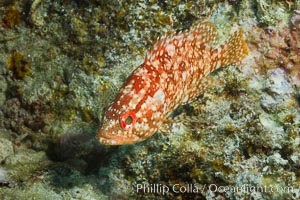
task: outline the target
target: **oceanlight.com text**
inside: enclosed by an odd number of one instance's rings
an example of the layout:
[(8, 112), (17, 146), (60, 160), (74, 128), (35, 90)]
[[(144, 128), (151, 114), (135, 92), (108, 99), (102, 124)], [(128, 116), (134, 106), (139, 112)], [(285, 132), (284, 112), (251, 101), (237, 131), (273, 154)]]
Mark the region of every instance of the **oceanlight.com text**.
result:
[(215, 193), (215, 192), (222, 193), (240, 193), (238, 192), (247, 193), (259, 192), (264, 193), (278, 193), (282, 194), (287, 193), (293, 193), (300, 189), (299, 188), (295, 188), (291, 186), (279, 186), (275, 185), (261, 186), (254, 186), (249, 184), (245, 184), (237, 186), (228, 185), (206, 184), (202, 185), (202, 186), (195, 184), (188, 184), (184, 185), (180, 184), (167, 185), (158, 183), (154, 183), (152, 184), (137, 184), (135, 187), (135, 192), (138, 193), (153, 193), (160, 194), (164, 195), (170, 192), (175, 193), (204, 193), (207, 191)]

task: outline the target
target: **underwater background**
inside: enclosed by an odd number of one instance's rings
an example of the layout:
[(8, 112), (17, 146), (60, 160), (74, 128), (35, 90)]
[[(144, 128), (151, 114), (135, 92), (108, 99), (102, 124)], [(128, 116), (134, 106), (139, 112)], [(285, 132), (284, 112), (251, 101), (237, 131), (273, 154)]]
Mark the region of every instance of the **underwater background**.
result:
[[(24, 0), (0, 0), (0, 200), (22, 199), (83, 199), (239, 199), (300, 199), (300, 0), (221, 0), (217, 1), (159, 0)], [(228, 66), (210, 74), (216, 81), (193, 103), (178, 107), (173, 115), (186, 116), (184, 120), (169, 125), (169, 134), (156, 134), (146, 141), (132, 145), (116, 146), (104, 146), (97, 141), (96, 136), (106, 106), (112, 102), (120, 87), (133, 70), (143, 63), (147, 51), (160, 36), (189, 28), (204, 20), (213, 22), (223, 43), (235, 29), (243, 28), (250, 55), (238, 66)]]

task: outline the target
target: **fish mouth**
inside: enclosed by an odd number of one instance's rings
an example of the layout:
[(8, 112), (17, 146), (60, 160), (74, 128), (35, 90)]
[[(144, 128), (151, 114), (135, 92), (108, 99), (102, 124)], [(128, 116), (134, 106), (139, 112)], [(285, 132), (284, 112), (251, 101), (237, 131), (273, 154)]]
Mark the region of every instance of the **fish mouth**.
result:
[(137, 143), (143, 140), (139, 137), (133, 134), (131, 134), (129, 138), (129, 136), (124, 137), (120, 136), (111, 136), (107, 134), (98, 133), (97, 138), (100, 143), (104, 145), (112, 145), (110, 146), (116, 145), (114, 146), (119, 145), (132, 144)]
[(119, 145), (121, 144), (117, 144), (115, 140), (105, 137), (101, 135), (97, 135), (97, 138), (101, 144), (108, 145)]

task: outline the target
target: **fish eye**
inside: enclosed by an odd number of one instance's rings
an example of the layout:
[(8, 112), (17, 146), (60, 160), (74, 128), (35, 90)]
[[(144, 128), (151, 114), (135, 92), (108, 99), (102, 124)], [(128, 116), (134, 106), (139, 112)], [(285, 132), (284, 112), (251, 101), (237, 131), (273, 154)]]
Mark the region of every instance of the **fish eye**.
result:
[(133, 120), (132, 116), (127, 116), (127, 118), (125, 120), (125, 124), (128, 125), (132, 124)]
[(129, 111), (125, 113), (124, 113), (121, 118), (120, 121), (121, 125), (123, 129), (128, 129), (133, 127), (136, 121), (136, 115), (134, 111)]

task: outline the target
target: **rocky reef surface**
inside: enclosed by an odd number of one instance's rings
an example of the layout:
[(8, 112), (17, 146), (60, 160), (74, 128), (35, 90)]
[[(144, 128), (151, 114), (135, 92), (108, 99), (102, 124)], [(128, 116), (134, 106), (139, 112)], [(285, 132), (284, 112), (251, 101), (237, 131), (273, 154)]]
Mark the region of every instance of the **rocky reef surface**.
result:
[[(61, 1), (39, 0), (28, 0), (14, 1), (2, 0), (0, 6), (0, 199), (145, 199), (300, 199), (300, 7), (300, 1), (243, 0), (211, 1), (143, 1), (65, 0)], [(208, 20), (215, 24), (221, 38), (220, 43), (239, 27), (243, 28), (248, 46), (251, 53), (239, 66), (229, 66), (213, 72), (209, 78), (216, 80), (194, 103), (178, 107), (174, 113), (182, 119), (169, 125), (169, 134), (165, 135), (159, 133), (142, 143), (113, 147), (99, 145), (95, 138), (106, 105), (112, 101), (119, 88), (129, 74), (143, 62), (145, 54), (159, 36), (188, 28), (202, 20)]]

